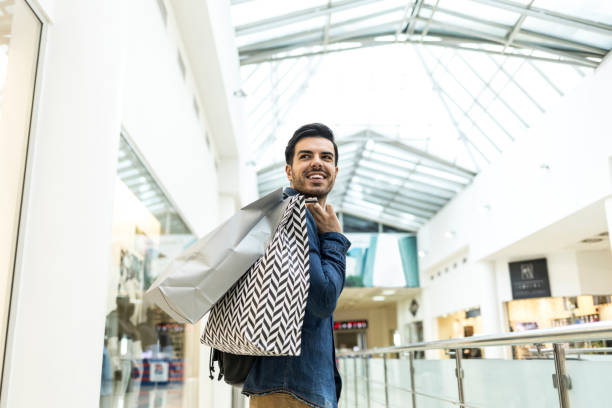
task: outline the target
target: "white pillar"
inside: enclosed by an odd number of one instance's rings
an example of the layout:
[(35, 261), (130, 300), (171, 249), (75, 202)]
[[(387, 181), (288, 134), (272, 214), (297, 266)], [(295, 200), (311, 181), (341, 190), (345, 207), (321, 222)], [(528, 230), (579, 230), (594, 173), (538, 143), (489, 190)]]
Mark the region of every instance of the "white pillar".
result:
[[(497, 281), (495, 267), (493, 262), (482, 261), (474, 263), (471, 267), (476, 273), (475, 275), (479, 277), (481, 284), (481, 293), (482, 295), (480, 305), (483, 334), (498, 334), (504, 332), (502, 313), (502, 306), (497, 291)], [(484, 352), (485, 358), (503, 358), (504, 354), (503, 348), (497, 347), (485, 347)]]
[[(612, 231), (612, 198), (608, 198), (605, 203), (606, 214), (608, 229), (609, 232)], [(610, 166), (611, 168), (610, 172), (612, 173), (612, 159), (611, 158), (611, 162)], [(612, 251), (612, 237), (610, 240), (611, 249)], [(612, 175), (611, 173), (611, 181), (612, 179)]]
[[(431, 304), (433, 300), (428, 287), (422, 288), (422, 305), (423, 327), (423, 333), (424, 341), (427, 342), (438, 340), (438, 326), (437, 317), (433, 315), (433, 308)], [(440, 350), (427, 350), (424, 356), (428, 359), (436, 359), (440, 358), (441, 354)], [(440, 299), (436, 299), (434, 300), (440, 301)]]

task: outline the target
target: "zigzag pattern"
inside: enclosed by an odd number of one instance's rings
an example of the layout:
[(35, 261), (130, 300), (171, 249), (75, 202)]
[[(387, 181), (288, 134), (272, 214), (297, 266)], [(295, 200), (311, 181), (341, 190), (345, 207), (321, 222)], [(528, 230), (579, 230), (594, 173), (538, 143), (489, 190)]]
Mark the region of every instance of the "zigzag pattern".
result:
[(221, 351), (241, 355), (279, 356), (296, 356), (301, 354), (301, 334), (310, 281), (309, 262), (309, 249), (306, 219), (305, 197), (300, 194), (291, 197), (272, 239), (264, 253), (249, 269), (245, 274), (213, 307), (201, 338), (201, 342)]

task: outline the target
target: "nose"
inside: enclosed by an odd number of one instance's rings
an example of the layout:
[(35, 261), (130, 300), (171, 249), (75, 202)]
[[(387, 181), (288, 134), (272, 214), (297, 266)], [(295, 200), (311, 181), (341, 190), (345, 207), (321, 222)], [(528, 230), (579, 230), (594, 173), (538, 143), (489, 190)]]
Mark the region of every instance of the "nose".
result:
[(320, 155), (316, 154), (312, 156), (314, 157), (313, 158), (311, 162), (311, 167), (315, 167), (320, 168), (322, 167), (323, 162), (321, 159)]

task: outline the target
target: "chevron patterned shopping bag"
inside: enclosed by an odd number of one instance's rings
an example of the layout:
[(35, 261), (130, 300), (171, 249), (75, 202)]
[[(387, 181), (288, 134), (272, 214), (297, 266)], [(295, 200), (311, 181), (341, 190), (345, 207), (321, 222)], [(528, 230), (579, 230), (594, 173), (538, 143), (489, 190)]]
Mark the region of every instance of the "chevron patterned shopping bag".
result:
[(305, 199), (302, 194), (290, 197), (280, 222), (265, 252), (249, 269), (246, 273), (213, 307), (201, 338), (201, 342), (223, 352), (242, 355), (279, 356), (298, 356), (301, 351), (301, 334), (310, 280), (309, 271), (309, 253)]

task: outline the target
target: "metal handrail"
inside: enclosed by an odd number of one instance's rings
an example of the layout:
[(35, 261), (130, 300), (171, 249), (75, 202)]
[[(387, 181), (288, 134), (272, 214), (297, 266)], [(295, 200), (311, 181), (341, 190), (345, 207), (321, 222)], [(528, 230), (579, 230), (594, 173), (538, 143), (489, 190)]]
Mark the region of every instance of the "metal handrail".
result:
[(374, 348), (366, 350), (354, 351), (339, 351), (335, 354), (339, 357), (364, 356), (378, 354), (386, 354), (441, 349), (464, 349), (497, 346), (506, 346), (528, 344), (559, 343), (612, 339), (612, 321), (590, 323), (546, 329), (538, 329), (526, 331), (500, 334), (475, 336), (463, 338), (415, 343), (407, 345)]
[[(382, 355), (384, 364), (384, 378), (385, 404), (387, 408), (391, 407), (388, 391), (390, 385), (387, 376), (387, 354), (408, 353), (410, 358), (411, 382), (411, 390), (406, 390), (412, 394), (412, 408), (416, 407), (416, 395), (437, 399), (441, 397), (423, 393), (416, 390), (414, 382), (414, 360), (416, 351), (433, 350), (454, 350), (455, 376), (457, 380), (458, 399), (447, 401), (464, 408), (474, 408), (466, 400), (464, 393), (462, 359), (462, 349), (498, 346), (505, 346), (531, 344), (536, 344), (540, 353), (543, 351), (540, 344), (552, 344), (552, 350), (554, 365), (553, 383), (558, 392), (559, 408), (570, 408), (570, 403), (568, 391), (571, 387), (571, 378), (567, 375), (566, 364), (566, 355), (568, 351), (564, 343), (595, 340), (612, 339), (612, 322), (597, 322), (547, 329), (539, 329), (527, 331), (492, 335), (484, 335), (465, 338), (416, 343), (401, 346), (383, 347), (360, 351), (339, 351), (335, 354), (340, 358), (363, 357), (367, 358), (373, 355)], [(357, 377), (356, 366), (357, 358), (352, 358), (355, 365), (355, 392), (357, 389)], [(581, 350), (583, 353), (595, 350), (590, 348)], [(610, 348), (603, 348), (599, 351), (608, 350)], [(368, 389), (368, 405), (369, 403), (369, 387)]]

